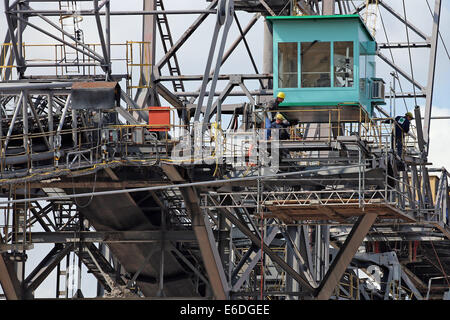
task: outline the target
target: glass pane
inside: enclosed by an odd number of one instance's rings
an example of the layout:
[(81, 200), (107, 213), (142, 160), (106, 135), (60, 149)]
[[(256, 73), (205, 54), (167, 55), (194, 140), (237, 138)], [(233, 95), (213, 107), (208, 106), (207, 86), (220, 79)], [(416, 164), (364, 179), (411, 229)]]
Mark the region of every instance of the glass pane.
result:
[(298, 58), (297, 43), (278, 43), (278, 88), (298, 88)]
[(354, 65), (353, 46), (353, 42), (334, 42), (334, 87), (352, 87), (354, 82), (353, 65)]
[(302, 87), (331, 87), (330, 72), (331, 67), (330, 48), (330, 42), (319, 42), (316, 41), (312, 42), (305, 42), (301, 43), (301, 83)]

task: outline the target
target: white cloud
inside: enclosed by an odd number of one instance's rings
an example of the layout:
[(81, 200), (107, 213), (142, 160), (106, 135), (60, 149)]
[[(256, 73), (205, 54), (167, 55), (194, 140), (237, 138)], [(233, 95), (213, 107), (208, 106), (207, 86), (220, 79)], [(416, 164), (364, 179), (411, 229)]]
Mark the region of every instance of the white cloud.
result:
[[(430, 140), (429, 161), (433, 163), (433, 167), (438, 167), (436, 168), (444, 167), (450, 170), (450, 147), (447, 140), (450, 136), (450, 120), (443, 120), (438, 119), (434, 120), (431, 120), (430, 133)], [(438, 107), (434, 107), (432, 110), (432, 117), (445, 116), (450, 117), (450, 110)]]

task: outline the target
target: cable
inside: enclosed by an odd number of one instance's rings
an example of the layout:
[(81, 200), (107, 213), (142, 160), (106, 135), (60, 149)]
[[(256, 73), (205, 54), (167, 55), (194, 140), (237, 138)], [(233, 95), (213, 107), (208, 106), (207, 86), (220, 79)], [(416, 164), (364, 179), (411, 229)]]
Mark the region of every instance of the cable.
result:
[[(74, 198), (74, 201), (77, 207), (80, 208), (84, 208), (88, 207), (91, 203), (93, 199), (95, 190), (97, 175), (97, 170), (94, 175), (94, 180), (92, 192), (91, 197), (85, 205), (81, 205), (78, 203), (76, 198)], [(74, 195), (75, 193), (75, 191), (73, 177), (72, 178), (72, 188)]]

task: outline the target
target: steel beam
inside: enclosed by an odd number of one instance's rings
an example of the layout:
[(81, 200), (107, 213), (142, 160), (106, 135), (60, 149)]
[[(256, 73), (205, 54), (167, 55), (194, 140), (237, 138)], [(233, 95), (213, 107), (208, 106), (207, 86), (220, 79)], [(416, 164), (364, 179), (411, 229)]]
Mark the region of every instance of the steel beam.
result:
[(429, 140), (430, 126), (433, 97), (434, 82), (435, 74), (437, 53), (438, 41), (439, 26), (441, 9), (441, 0), (435, 0), (434, 14), (433, 19), (433, 26), (431, 40), (431, 48), (429, 61), (428, 78), (426, 93), (425, 117), (424, 120), (424, 138), (426, 145), (425, 154), (427, 155), (429, 151)]
[[(263, 249), (264, 253), (268, 255), (270, 259), (276, 263), (284, 270), (304, 288), (306, 293), (313, 293), (314, 289), (307, 279), (304, 278), (299, 274), (281, 258), (279, 257), (277, 253), (270, 249), (269, 245), (263, 244)], [(251, 240), (253, 244), (259, 248), (261, 248), (261, 239), (252, 232), (236, 217), (227, 209), (219, 208), (225, 215), (228, 220), (229, 220), (237, 227)]]
[(19, 20), (24, 22), (31, 27), (52, 38), (70, 47), (75, 50), (80, 52), (80, 53), (85, 55), (89, 57), (102, 63), (106, 62), (105, 61), (99, 58), (97, 54), (95, 55), (85, 51), (86, 50), (81, 49), (74, 45), (56, 36), (52, 33), (47, 31), (36, 25), (26, 20), (19, 17), (14, 17)]
[(403, 23), (407, 25), (407, 27), (408, 27), (423, 39), (427, 41), (427, 39), (428, 37), (421, 31), (416, 27), (409, 21), (405, 19), (391, 7), (390, 6), (386, 4), (384, 0), (378, 0), (380, 5), (383, 7), (395, 17)]
[[(135, 100), (140, 108), (144, 108), (153, 105), (160, 105), (157, 102), (157, 98), (156, 89), (153, 82), (152, 73), (152, 67), (154, 72), (158, 73), (159, 69), (153, 67), (155, 63), (156, 43), (156, 16), (150, 15), (152, 16), (144, 16), (142, 26), (142, 40), (144, 43), (140, 54), (142, 58), (142, 63), (145, 65), (141, 68), (140, 81), (144, 86), (148, 84), (148, 88), (139, 88), (136, 94)], [(156, 9), (156, 0), (143, 0), (143, 10), (152, 10)], [(145, 43), (149, 43), (149, 47), (148, 49)]]
[[(12, 48), (16, 62), (17, 62), (18, 70), (21, 74), (23, 72), (24, 66), (24, 61), (20, 58), (21, 56), (17, 47), (17, 40), (14, 33), (14, 29), (10, 14), (9, 13), (7, 8), (10, 8), (9, 4), (9, 0), (4, 0), (6, 21), (7, 23), (9, 35), (12, 44)], [(22, 32), (18, 29), (18, 33)], [(24, 20), (22, 20), (26, 22), (28, 21)]]
[(428, 48), (432, 45), (428, 42), (412, 42), (408, 43), (404, 42), (397, 42), (395, 43), (389, 42), (387, 43), (378, 43), (378, 47), (381, 49), (393, 49), (412, 48)]
[(341, 279), (341, 278), (368, 232), (378, 216), (376, 213), (367, 213), (361, 216), (353, 227), (345, 242), (334, 259), (327, 273), (318, 288), (315, 295), (318, 300), (328, 300)]
[(56, 245), (27, 277), (24, 282), (24, 287), (27, 295), (32, 294), (32, 293), (47, 277), (59, 263), (73, 248), (73, 244), (68, 244), (64, 246), (60, 246)]
[[(228, 296), (229, 289), (226, 281), (225, 274), (213, 236), (210, 228), (207, 228), (207, 223), (206, 218), (203, 214), (200, 207), (200, 200), (194, 187), (183, 187), (178, 189), (180, 190), (188, 212), (191, 218), (192, 227), (195, 233), (201, 253), (202, 257), (215, 298), (221, 300), (225, 300)], [(181, 175), (175, 166), (167, 165), (162, 165), (163, 170), (169, 178), (171, 180), (175, 183), (185, 182), (185, 179)]]
[[(101, 181), (95, 181), (95, 188), (98, 189), (106, 188), (109, 189), (119, 189), (140, 187), (153, 186), (164, 186), (168, 184), (164, 182), (140, 181), (135, 181), (129, 180), (127, 181), (119, 181), (115, 182)], [(85, 180), (83, 181), (76, 181), (72, 182), (68, 181), (57, 181), (48, 183), (44, 182), (30, 182), (29, 185), (32, 188), (72, 188), (79, 189), (92, 188), (94, 182)]]
[(25, 97), (23, 91), (21, 91), (20, 95), (17, 102), (15, 106), (15, 108), (11, 121), (7, 134), (5, 141), (5, 146), (4, 148), (6, 153), (8, 143), (12, 134), (17, 117), (20, 112), (21, 108), (22, 100), (26, 98)]
[(274, 12), (267, 3), (263, 0), (259, 0), (259, 1), (265, 8), (270, 14), (272, 16), (276, 16), (276, 14)]
[(393, 62), (390, 60), (379, 51), (377, 53), (378, 57), (379, 57), (390, 66), (399, 73), (406, 79), (414, 85), (423, 92), (425, 92), (425, 88), (416, 81), (412, 79), (412, 77), (406, 72), (399, 67)]
[(104, 59), (104, 63), (107, 65), (101, 68), (107, 73), (107, 81), (109, 80), (111, 64), (111, 62), (110, 58), (108, 54), (109, 48), (108, 50), (107, 44), (105, 40), (105, 35), (104, 35), (102, 26), (99, 14), (98, 0), (94, 0), (94, 5), (95, 19), (99, 36), (100, 42), (102, 49)]
[(18, 279), (13, 267), (10, 262), (6, 254), (0, 254), (0, 283), (4, 292), (6, 299), (11, 300), (18, 300), (22, 299), (21, 285)]
[[(162, 231), (80, 231), (75, 234), (69, 231), (59, 231), (57, 232), (31, 232), (31, 238), (33, 243), (57, 243), (78, 242), (113, 243), (160, 243), (162, 236)], [(181, 231), (177, 230), (166, 230), (164, 233), (164, 237), (166, 241), (179, 242), (195, 242), (196, 238), (194, 232), (185, 230)]]
[(204, 13), (199, 16), (174, 45), (173, 47), (168, 50), (168, 51), (155, 66), (155, 69), (160, 70), (187, 40), (193, 33), (201, 24), (207, 17), (210, 13), (210, 11), (216, 7), (218, 0), (213, 0), (206, 10), (209, 12)]
[(160, 82), (156, 83), (156, 87), (159, 94), (170, 103), (173, 107), (178, 108), (184, 108), (184, 106), (183, 102), (179, 99), (177, 95), (173, 93), (166, 87), (160, 83), (158, 83)]
[[(158, 15), (162, 14), (169, 15), (177, 15), (200, 14), (213, 14), (217, 12), (214, 10), (144, 10), (142, 11), (111, 11), (109, 14), (112, 16), (131, 16), (135, 15), (137, 16)], [(70, 11), (60, 10), (9, 10), (10, 14), (20, 13), (24, 14), (28, 16), (36, 16), (40, 14), (47, 16), (55, 16), (59, 17), (62, 15), (71, 15), (74, 13)], [(81, 16), (95, 16), (96, 14), (91, 10), (82, 10), (77, 13)], [(106, 11), (97, 13), (101, 16), (105, 16), (107, 15)]]
[[(49, 19), (45, 16), (40, 14), (37, 14), (40, 18), (59, 31), (76, 43), (77, 46), (80, 46), (85, 50), (98, 57), (99, 61), (103, 58), (99, 55), (93, 50), (84, 44), (79, 41), (73, 36), (65, 31), (60, 27), (54, 23)], [(32, 12), (32, 8), (27, 5), (26, 5)]]
[(28, 95), (27, 97), (28, 103), (31, 111), (41, 133), (45, 143), (49, 151), (53, 150), (49, 142), (41, 122), (34, 106)]
[[(231, 45), (228, 49), (223, 56), (221, 61), (221, 65), (223, 65), (238, 45), (244, 38), (245, 36), (260, 17), (260, 14), (255, 14), (252, 18), (248, 23), (246, 27), (243, 31)], [(189, 103), (194, 103), (194, 102), (199, 95), (201, 87), (193, 94), (189, 94), (187, 95), (192, 97), (189, 101)], [(209, 76), (212, 80), (212, 74), (213, 76), (215, 70), (214, 69), (210, 72)], [(183, 93), (178, 93), (175, 95), (183, 95)], [(208, 92), (205, 92), (205, 96), (208, 95)], [(220, 93), (216, 94), (214, 95), (220, 95)]]
[[(239, 279), (234, 284), (232, 290), (235, 292), (239, 291), (239, 290), (250, 275), (251, 272), (259, 261), (260, 261), (261, 257), (261, 250), (260, 250), (256, 252), (256, 253)], [(275, 237), (278, 232), (279, 232), (279, 228), (276, 226), (269, 231), (268, 230), (268, 235), (265, 237), (264, 241), (266, 245), (270, 245), (272, 241)], [(248, 251), (251, 252), (253, 251)]]

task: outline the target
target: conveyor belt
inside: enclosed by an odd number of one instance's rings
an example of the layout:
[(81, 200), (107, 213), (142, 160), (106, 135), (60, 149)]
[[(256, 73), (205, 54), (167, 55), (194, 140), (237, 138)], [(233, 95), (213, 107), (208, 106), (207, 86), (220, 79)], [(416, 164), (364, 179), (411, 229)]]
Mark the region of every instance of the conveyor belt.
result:
[[(84, 208), (80, 208), (81, 213), (87, 218), (95, 229), (99, 231), (122, 231), (157, 230), (159, 226), (155, 226), (151, 221), (151, 215), (160, 215), (160, 212), (153, 212), (145, 213), (136, 203), (130, 194), (121, 194), (117, 195), (94, 197), (88, 206)], [(137, 279), (137, 283), (145, 296), (156, 296), (158, 289), (160, 257), (159, 243), (137, 243), (129, 244), (119, 243), (109, 244), (110, 250), (120, 262), (128, 273), (132, 276), (139, 270), (150, 252), (154, 251), (149, 261), (145, 266)], [(172, 253), (166, 251), (164, 263), (164, 293), (168, 296), (181, 296), (186, 297), (193, 296), (197, 296), (194, 286), (189, 274), (176, 259)], [(90, 199), (80, 199), (78, 203), (82, 204), (87, 203)], [(85, 189), (78, 192), (86, 192), (93, 191)]]

